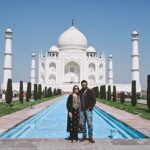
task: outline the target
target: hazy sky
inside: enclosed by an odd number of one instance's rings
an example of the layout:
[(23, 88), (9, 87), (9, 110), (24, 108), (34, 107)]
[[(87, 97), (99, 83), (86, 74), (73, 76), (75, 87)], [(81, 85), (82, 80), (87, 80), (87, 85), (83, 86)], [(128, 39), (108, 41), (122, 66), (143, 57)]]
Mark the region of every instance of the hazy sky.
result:
[(114, 83), (130, 83), (131, 79), (131, 33), (134, 29), (138, 30), (140, 39), (139, 43), (140, 61), (140, 78), (142, 85), (142, 89), (146, 89), (147, 85), (147, 75), (150, 74), (150, 1), (148, 0), (0, 0), (0, 82), (2, 81), (3, 75), (3, 58), (5, 29), (10, 25), (14, 33), (13, 36), (13, 81), (17, 82), (21, 80), (26, 81), (30, 81), (30, 73), (31, 53), (34, 52), (38, 55), (41, 50), (48, 51), (51, 46), (57, 42), (59, 35), (71, 26), (71, 20), (75, 19), (75, 26), (86, 35), (88, 42), (96, 48), (97, 52), (101, 52), (104, 50), (107, 56), (110, 52), (113, 56), (114, 72)]

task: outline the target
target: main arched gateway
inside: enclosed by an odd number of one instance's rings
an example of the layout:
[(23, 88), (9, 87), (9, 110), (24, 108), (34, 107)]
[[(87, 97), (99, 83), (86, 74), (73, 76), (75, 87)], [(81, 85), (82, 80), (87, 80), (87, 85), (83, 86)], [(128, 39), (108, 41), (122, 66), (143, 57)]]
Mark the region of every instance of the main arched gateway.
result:
[(65, 65), (64, 73), (65, 77), (65, 81), (63, 82), (68, 83), (79, 83), (80, 81), (80, 68), (79, 64), (73, 61), (69, 62)]

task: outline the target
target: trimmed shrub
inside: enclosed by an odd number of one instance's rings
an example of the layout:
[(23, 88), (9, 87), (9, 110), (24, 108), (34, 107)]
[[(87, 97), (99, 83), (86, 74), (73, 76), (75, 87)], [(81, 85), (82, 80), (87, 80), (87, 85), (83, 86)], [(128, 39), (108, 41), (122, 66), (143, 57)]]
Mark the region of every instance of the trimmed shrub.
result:
[(31, 82), (28, 82), (27, 85), (26, 98), (26, 100), (28, 103), (30, 98), (31, 100)]
[(62, 94), (61, 89), (59, 89), (59, 93), (57, 94), (61, 95)]
[(107, 100), (111, 100), (111, 86), (109, 84), (108, 89), (107, 96)]
[(42, 95), (42, 87), (40, 83), (38, 86), (38, 99), (41, 99)]
[(99, 98), (99, 89), (97, 85), (95, 88), (95, 94), (96, 98)]
[(42, 95), (43, 99), (45, 96), (45, 90), (43, 88)]
[(102, 86), (100, 86), (100, 94), (99, 95), (100, 99), (103, 99), (102, 92)]
[(23, 103), (23, 97), (24, 99), (23, 92), (23, 81), (20, 81), (20, 86), (19, 95), (19, 99), (20, 103)]
[(103, 85), (103, 98), (106, 99), (106, 87), (107, 86)]
[(46, 86), (44, 92), (44, 97), (47, 98), (48, 97), (48, 93), (47, 88)]
[(125, 101), (125, 95), (123, 91), (122, 91), (120, 97), (120, 101), (122, 105)]
[(148, 75), (147, 78), (147, 104), (149, 111), (150, 109), (150, 75)]
[(33, 97), (34, 100), (37, 100), (37, 84), (34, 84), (34, 88)]
[(137, 102), (136, 91), (136, 81), (134, 79), (132, 82), (132, 91), (131, 102), (132, 106), (136, 106)]
[(7, 83), (6, 96), (6, 101), (8, 105), (9, 103), (9, 106), (12, 102), (13, 97), (12, 84), (12, 79), (8, 79)]
[(116, 102), (116, 86), (114, 84), (113, 89), (113, 102)]
[(52, 95), (56, 96), (57, 94), (56, 88), (55, 87), (53, 92), (54, 94)]
[(51, 97), (53, 95), (52, 92), (51, 87), (49, 87), (48, 90), (48, 97)]

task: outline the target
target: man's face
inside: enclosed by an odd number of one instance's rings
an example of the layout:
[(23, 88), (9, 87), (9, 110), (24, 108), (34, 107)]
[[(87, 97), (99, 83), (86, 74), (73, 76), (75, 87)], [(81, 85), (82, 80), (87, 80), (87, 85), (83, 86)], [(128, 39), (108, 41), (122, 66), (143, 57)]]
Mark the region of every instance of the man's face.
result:
[(85, 82), (82, 83), (82, 88), (85, 89), (87, 88), (87, 83)]

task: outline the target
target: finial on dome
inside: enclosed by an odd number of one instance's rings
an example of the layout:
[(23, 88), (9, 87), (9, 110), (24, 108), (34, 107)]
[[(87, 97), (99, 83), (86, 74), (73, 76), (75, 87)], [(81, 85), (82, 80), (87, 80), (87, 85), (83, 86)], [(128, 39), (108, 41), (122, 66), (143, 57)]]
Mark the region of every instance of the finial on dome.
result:
[(74, 20), (72, 18), (72, 26), (74, 26)]

